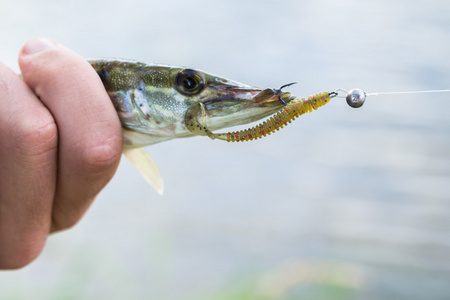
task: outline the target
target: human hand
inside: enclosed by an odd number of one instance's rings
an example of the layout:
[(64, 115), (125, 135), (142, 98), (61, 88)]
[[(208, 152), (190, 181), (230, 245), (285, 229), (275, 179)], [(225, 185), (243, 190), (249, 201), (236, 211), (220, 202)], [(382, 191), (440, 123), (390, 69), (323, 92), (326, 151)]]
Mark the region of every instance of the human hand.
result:
[(120, 121), (99, 77), (87, 61), (63, 46), (45, 39), (32, 39), (25, 44), (19, 53), (19, 63), (24, 80), (0, 62), (0, 269), (11, 269), (23, 267), (36, 258), (41, 251), (49, 233), (69, 228), (78, 222), (96, 196), (112, 177), (118, 165), (122, 150), (122, 138)]

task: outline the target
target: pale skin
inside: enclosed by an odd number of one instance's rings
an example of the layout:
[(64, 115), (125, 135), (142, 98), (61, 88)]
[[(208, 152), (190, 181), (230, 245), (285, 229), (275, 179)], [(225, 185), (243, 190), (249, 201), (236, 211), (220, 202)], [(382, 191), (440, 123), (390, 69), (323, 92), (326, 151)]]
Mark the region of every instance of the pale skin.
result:
[(46, 39), (37, 38), (27, 42), (19, 52), (19, 64), (23, 79), (0, 62), (0, 269), (17, 269), (25, 266), (35, 259), (42, 250), (49, 234), (69, 228), (76, 224), (86, 211), (96, 196), (113, 176), (119, 163), (122, 150), (122, 138), (120, 121), (99, 77), (87, 61), (62, 45)]

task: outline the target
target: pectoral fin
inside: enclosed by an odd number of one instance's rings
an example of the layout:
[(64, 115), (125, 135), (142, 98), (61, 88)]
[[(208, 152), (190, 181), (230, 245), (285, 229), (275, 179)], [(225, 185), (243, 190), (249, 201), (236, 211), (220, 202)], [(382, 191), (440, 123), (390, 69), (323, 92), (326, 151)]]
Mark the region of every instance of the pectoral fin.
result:
[(124, 149), (123, 152), (125, 156), (139, 171), (150, 184), (154, 187), (157, 192), (161, 195), (163, 194), (164, 188), (163, 180), (157, 167), (150, 155), (146, 152), (144, 148), (136, 148), (132, 149)]

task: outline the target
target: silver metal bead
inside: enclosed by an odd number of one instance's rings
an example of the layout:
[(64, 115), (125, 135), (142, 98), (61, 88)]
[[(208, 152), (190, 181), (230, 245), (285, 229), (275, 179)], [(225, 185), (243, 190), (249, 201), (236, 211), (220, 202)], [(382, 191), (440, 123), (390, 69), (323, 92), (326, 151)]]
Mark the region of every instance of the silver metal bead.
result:
[(366, 93), (360, 89), (353, 89), (349, 91), (346, 97), (346, 102), (347, 100), (348, 105), (354, 108), (357, 108), (361, 107), (364, 103), (366, 98)]

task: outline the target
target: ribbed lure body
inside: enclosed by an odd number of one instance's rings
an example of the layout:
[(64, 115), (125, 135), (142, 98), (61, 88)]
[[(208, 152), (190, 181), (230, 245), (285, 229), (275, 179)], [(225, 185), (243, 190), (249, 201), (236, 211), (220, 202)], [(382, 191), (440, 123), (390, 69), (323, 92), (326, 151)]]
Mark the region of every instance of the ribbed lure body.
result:
[[(231, 142), (249, 141), (264, 137), (282, 128), (301, 115), (315, 110), (329, 102), (332, 98), (336, 96), (336, 93), (322, 92), (301, 100), (294, 97), (292, 101), (292, 96), (287, 94), (281, 94), (288, 99), (289, 102), (274, 115), (265, 121), (251, 128), (243, 130), (224, 133), (214, 133), (209, 130), (207, 126), (207, 117), (206, 109), (201, 103), (192, 105), (188, 110), (185, 117), (185, 122), (188, 129), (196, 135), (205, 135), (213, 139), (218, 139)], [(283, 98), (279, 99), (284, 101)]]

